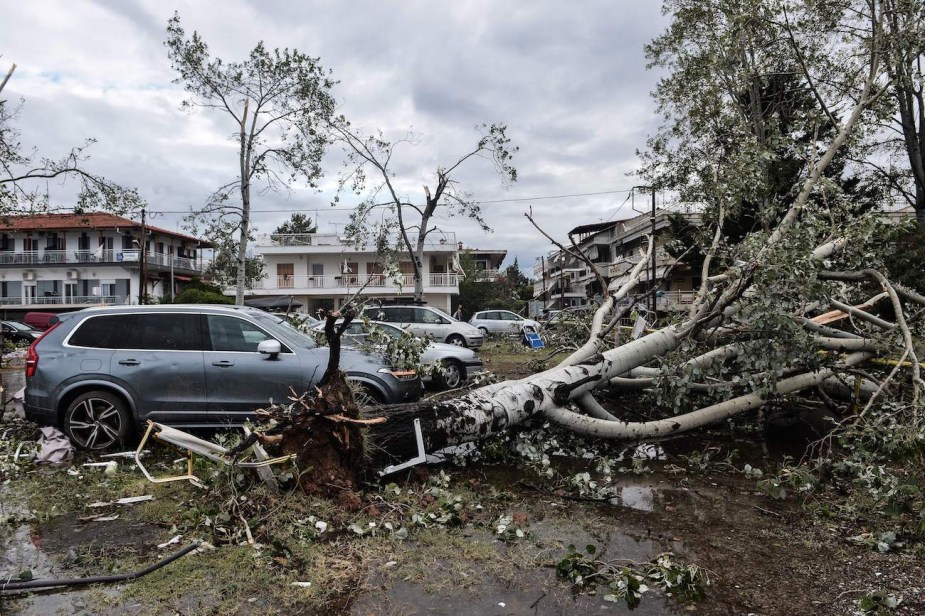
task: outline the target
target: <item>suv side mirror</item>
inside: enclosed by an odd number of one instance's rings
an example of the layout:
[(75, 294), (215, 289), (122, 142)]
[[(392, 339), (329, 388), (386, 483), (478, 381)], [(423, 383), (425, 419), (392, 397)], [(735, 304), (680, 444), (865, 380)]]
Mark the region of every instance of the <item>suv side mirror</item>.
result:
[(260, 354), (269, 355), (268, 359), (276, 359), (281, 350), (281, 344), (275, 339), (261, 341), (258, 345), (257, 350)]

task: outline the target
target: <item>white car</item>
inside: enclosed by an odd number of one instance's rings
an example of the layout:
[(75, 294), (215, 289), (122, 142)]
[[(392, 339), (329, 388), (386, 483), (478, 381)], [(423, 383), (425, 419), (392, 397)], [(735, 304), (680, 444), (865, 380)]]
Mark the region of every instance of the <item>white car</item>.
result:
[(487, 310), (476, 312), (469, 320), (470, 325), (478, 328), (484, 335), (493, 334), (521, 334), (531, 329), (535, 332), (540, 332), (540, 325), (537, 321), (525, 318), (513, 312), (506, 310)]
[[(422, 368), (439, 364), (441, 370), (426, 370), (422, 378), (423, 382), (433, 381), (442, 389), (455, 389), (468, 379), (483, 369), (483, 362), (472, 350), (458, 345), (435, 342), (431, 342), (421, 354), (420, 361)], [(343, 336), (342, 343), (348, 346), (360, 347), (366, 342), (368, 334), (364, 321), (357, 320), (350, 323)], [(413, 334), (391, 324), (382, 322), (369, 322), (378, 327), (381, 332), (394, 338)], [(313, 328), (321, 331), (325, 330), (323, 322)]]
[(449, 344), (473, 348), (481, 346), (484, 338), (482, 331), (463, 321), (459, 321), (437, 308), (429, 306), (405, 305), (366, 306), (364, 313), (367, 318), (374, 321), (384, 321), (420, 337), (429, 335), (439, 342), (445, 342)]

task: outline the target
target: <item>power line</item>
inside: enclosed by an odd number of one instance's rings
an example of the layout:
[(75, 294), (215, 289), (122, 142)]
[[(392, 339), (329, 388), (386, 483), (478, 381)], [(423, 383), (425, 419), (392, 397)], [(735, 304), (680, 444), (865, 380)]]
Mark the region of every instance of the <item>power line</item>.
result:
[[(541, 196), (506, 199), (487, 200), (475, 201), (473, 202), (480, 205), (484, 204), (507, 203), (572, 198), (618, 194), (631, 193), (633, 188), (585, 193), (577, 193), (557, 195)], [(251, 209), (251, 213), (286, 213), (293, 212), (293, 209)], [(167, 214), (189, 214), (190, 210), (158, 210), (158, 213)], [(361, 208), (359, 207), (343, 207), (337, 206), (332, 208), (328, 211), (353, 211)], [(418, 207), (423, 207), (423, 204), (406, 204)], [(376, 205), (389, 205), (392, 203), (381, 203)]]
[(560, 195), (507, 199), (476, 201), (477, 204), (482, 204), (517, 202), (544, 200), (593, 196), (616, 194), (631, 193), (633, 189), (618, 189), (614, 190), (588, 193), (579, 193)]
[[(633, 188), (583, 193), (575, 193), (517, 198), (474, 201), (473, 203), (480, 205), (486, 204), (511, 203), (559, 199), (587, 197), (620, 194), (629, 194), (633, 193)], [(303, 211), (298, 205), (292, 208), (272, 209), (251, 209), (250, 213), (291, 213)], [(320, 213), (325, 211), (338, 212), (352, 211), (371, 206), (363, 206), (349, 207), (335, 206), (321, 210), (316, 206), (308, 208)], [(168, 210), (148, 209), (148, 213), (155, 214), (188, 214), (197, 213), (193, 210)], [(390, 205), (391, 202), (375, 204), (371, 207)], [(423, 204), (412, 204), (404, 203), (402, 204), (423, 208)], [(66, 211), (74, 208), (56, 208), (56, 211)]]

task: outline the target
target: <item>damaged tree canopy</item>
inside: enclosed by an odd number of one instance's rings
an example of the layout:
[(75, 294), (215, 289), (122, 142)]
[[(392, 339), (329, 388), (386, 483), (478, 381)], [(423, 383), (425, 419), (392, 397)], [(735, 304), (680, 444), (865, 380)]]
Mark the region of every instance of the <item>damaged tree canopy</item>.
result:
[[(661, 180), (680, 191), (683, 181), (693, 182), (706, 203), (701, 244), (701, 287), (688, 311), (654, 331), (612, 349), (605, 342), (625, 310), (615, 310), (633, 290), (643, 268), (637, 267), (628, 283), (609, 294), (595, 315), (590, 340), (558, 366), (523, 379), (485, 386), (450, 400), (375, 409), (386, 421), (367, 430), (371, 448), (398, 462), (416, 454), (413, 419), (420, 419), (426, 452), (492, 435), (537, 418), (570, 430), (606, 440), (657, 438), (705, 426), (792, 396), (810, 394), (834, 406), (830, 392), (847, 389), (869, 406), (888, 395), (908, 405), (917, 421), (923, 382), (913, 338), (925, 305), (925, 297), (892, 281), (881, 269), (892, 231), (877, 211), (863, 212), (856, 199), (832, 178), (842, 174), (831, 166), (880, 108), (891, 79), (882, 63), (884, 4), (872, 1), (845, 7), (776, 8), (776, 15), (764, 4), (714, 2), (730, 20), (716, 31), (717, 40), (700, 41), (706, 58), (712, 43), (736, 58), (752, 58), (761, 53), (775, 54), (716, 81), (714, 108), (700, 109), (702, 124), (675, 133), (699, 168), (675, 169)], [(787, 121), (800, 122), (799, 143), (792, 143), (798, 156), (787, 159), (788, 168), (800, 163), (788, 191), (767, 181), (785, 133), (769, 135), (768, 118), (742, 102), (755, 81), (782, 64), (799, 77), (797, 84), (821, 112), (796, 114)], [(651, 392), (653, 420), (625, 421), (618, 411), (606, 411), (594, 396), (601, 392)], [(731, 244), (724, 225), (729, 217), (741, 217), (744, 208), (752, 208), (763, 222)], [(834, 70), (833, 59), (821, 52), (836, 48), (842, 69), (835, 79), (820, 81), (818, 72)], [(760, 33), (771, 26), (778, 29), (773, 50), (762, 48)], [(704, 13), (684, 13), (689, 2), (677, 2), (675, 24)], [(721, 30), (732, 24), (752, 30), (753, 38)], [(868, 410), (859, 406), (840, 410), (861, 415)], [(692, 101), (674, 100), (679, 114)], [(870, 362), (885, 359), (886, 368)], [(703, 160), (692, 156), (699, 147)]]

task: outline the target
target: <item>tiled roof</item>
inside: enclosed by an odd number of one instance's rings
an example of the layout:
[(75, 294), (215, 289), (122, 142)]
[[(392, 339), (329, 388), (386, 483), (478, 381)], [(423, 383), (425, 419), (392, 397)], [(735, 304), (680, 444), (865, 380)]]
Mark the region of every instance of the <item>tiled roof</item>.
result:
[[(53, 231), (103, 229), (117, 228), (131, 230), (141, 230), (141, 223), (117, 215), (101, 212), (91, 212), (83, 214), (38, 214), (19, 216), (0, 217), (0, 231), (8, 232), (13, 231)], [(146, 228), (150, 231), (184, 240), (200, 243), (202, 247), (211, 247), (209, 243), (196, 237), (146, 224)]]

